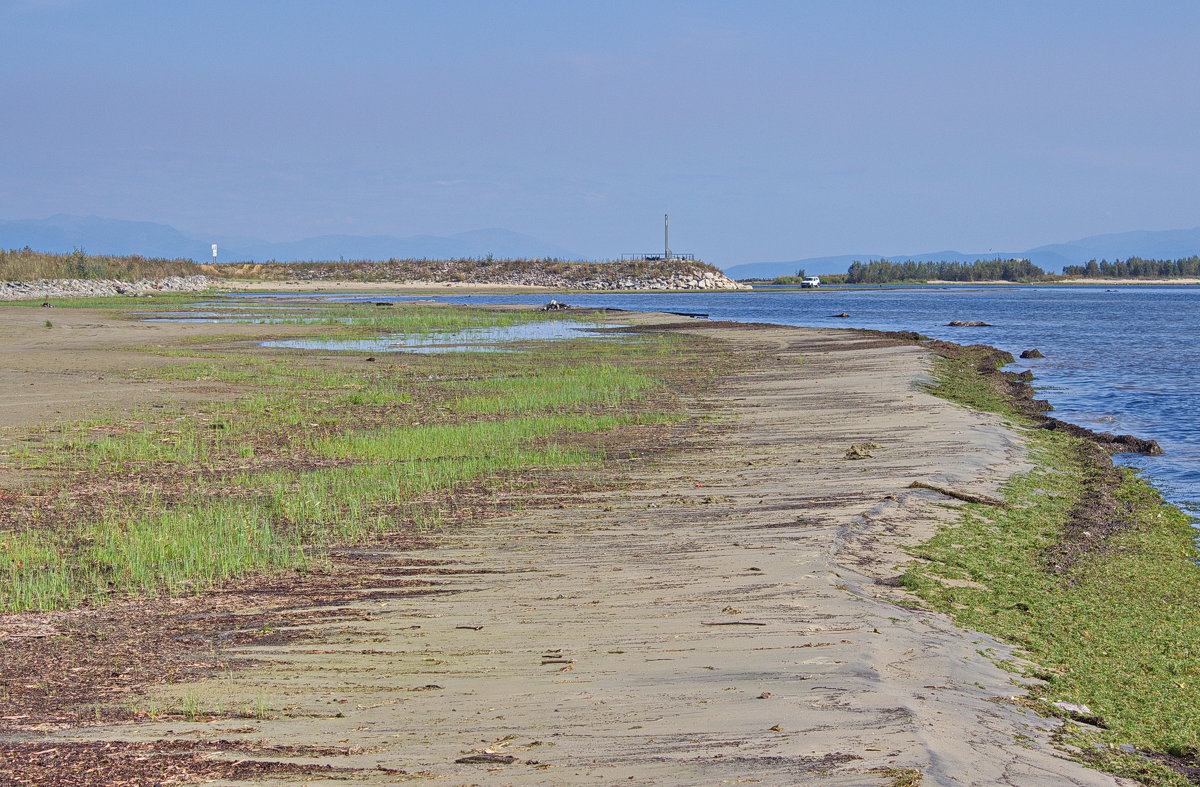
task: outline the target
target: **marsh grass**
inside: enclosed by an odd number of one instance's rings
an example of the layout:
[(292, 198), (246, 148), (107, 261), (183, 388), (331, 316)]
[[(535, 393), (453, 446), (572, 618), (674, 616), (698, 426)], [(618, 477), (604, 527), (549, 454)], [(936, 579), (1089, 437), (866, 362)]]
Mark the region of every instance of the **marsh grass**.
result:
[[(41, 471), (49, 478), (23, 520), (10, 518), (0, 531), (0, 609), (39, 610), (100, 603), (126, 595), (195, 592), (248, 574), (314, 570), (324, 565), (323, 547), (372, 540), (393, 531), (434, 527), (456, 508), (462, 490), (546, 470), (587, 466), (604, 460), (603, 442), (578, 437), (679, 419), (674, 387), (694, 388), (720, 359), (697, 363), (699, 348), (678, 337), (647, 336), (631, 342), (600, 339), (537, 344), (537, 353), (406, 356), (368, 364), (355, 354), (334, 357), (222, 345), (150, 350), (169, 362), (137, 371), (140, 376), (223, 384), (232, 397), (195, 407), (176, 406), (117, 420), (98, 419), (46, 430), (8, 455), (9, 465)], [(401, 325), (477, 324), (525, 317), (504, 313), (419, 309), (410, 320), (401, 305), (387, 311), (387, 331)]]
[[(926, 561), (910, 566), (902, 581), (929, 603), (964, 624), (1018, 644), (1039, 667), (1033, 673), (1044, 681), (1031, 692), (1041, 711), (1054, 714), (1053, 700), (1085, 704), (1104, 721), (1105, 729), (1073, 727), (1064, 739), (1083, 748), (1084, 758), (1110, 771), (1152, 784), (1189, 784), (1186, 779), (1160, 764), (1122, 753), (1116, 746), (1129, 743), (1141, 750), (1194, 759), (1200, 751), (1200, 578), (1195, 530), (1184, 513), (1166, 503), (1149, 484), (1128, 469), (1115, 496), (1131, 526), (1099, 542), (1090, 554), (1063, 573), (1048, 565), (1047, 551), (1061, 541), (1072, 508), (1087, 494), (1088, 454), (1080, 451), (1078, 438), (1033, 429), (1027, 437), (1036, 469), (1013, 478), (1004, 489), (1009, 509), (966, 504), (958, 521), (912, 552)], [(980, 403), (1018, 419), (1006, 405), (992, 398), (965, 368), (944, 374), (960, 362), (939, 360), (941, 392), (956, 400)], [(964, 579), (976, 584), (964, 587), (943, 581)]]
[(41, 279), (71, 278), (132, 280), (142, 278), (153, 278), (200, 275), (206, 272), (189, 260), (178, 259), (150, 258), (138, 256), (89, 255), (78, 249), (69, 254), (51, 254), (25, 249), (0, 250), (0, 281), (25, 281)]
[(658, 386), (659, 382), (647, 374), (610, 364), (598, 364), (531, 374), (527, 376), (466, 381), (448, 386), (455, 396), (450, 406), (456, 412), (474, 414), (526, 413), (584, 406), (614, 407), (639, 400)]
[[(185, 308), (212, 297), (193, 293), (171, 293), (167, 292), (133, 298), (129, 296), (105, 296), (23, 299), (4, 302), (5, 308), (16, 307), (40, 307), (43, 302), (51, 302), (56, 308), (73, 309), (100, 309), (118, 311), (152, 309), (166, 307)], [(139, 319), (133, 315), (129, 315), (128, 319)]]

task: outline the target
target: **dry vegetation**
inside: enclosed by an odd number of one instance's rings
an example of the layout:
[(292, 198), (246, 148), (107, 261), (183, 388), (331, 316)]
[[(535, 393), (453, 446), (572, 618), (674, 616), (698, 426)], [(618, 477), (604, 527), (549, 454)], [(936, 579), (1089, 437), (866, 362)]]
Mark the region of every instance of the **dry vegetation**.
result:
[(616, 283), (622, 280), (645, 280), (721, 273), (718, 269), (705, 263), (681, 260), (636, 260), (604, 263), (563, 261), (555, 259), (495, 259), (491, 258), (442, 260), (393, 259), (383, 262), (362, 261), (328, 262), (198, 264), (186, 259), (167, 259), (132, 256), (89, 255), (80, 250), (67, 254), (47, 254), (27, 249), (0, 251), (0, 281), (27, 281), (43, 279), (113, 279), (126, 281), (173, 276), (207, 275), (212, 277), (273, 281), (410, 281), (540, 285), (568, 287), (588, 282)]
[(562, 286), (597, 280), (644, 279), (721, 272), (707, 263), (682, 260), (634, 260), (614, 262), (571, 262), (554, 259), (494, 259), (489, 257), (480, 259), (431, 260), (423, 259), (393, 259), (383, 262), (358, 261), (344, 262), (251, 263), (201, 267), (208, 274), (271, 281), (295, 280), (408, 281), (531, 284), (545, 283)]
[(90, 255), (78, 250), (70, 254), (47, 254), (27, 249), (0, 251), (0, 281), (27, 281), (43, 279), (113, 279), (127, 281), (149, 278), (201, 275), (205, 273), (197, 264), (185, 259), (146, 258), (137, 255), (127, 256)]

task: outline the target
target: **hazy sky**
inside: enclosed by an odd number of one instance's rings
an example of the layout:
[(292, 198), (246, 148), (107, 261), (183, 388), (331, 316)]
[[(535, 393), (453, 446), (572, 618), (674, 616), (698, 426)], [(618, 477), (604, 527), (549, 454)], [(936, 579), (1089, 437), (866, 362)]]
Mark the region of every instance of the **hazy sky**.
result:
[(657, 248), (662, 213), (672, 214), (673, 247), (723, 265), (841, 253), (1016, 250), (1101, 232), (1198, 226), (1200, 170), (1200, 2), (924, 1), (920, 0), (788, 2), (518, 1), (0, 0), (0, 219), (37, 218), (60, 212), (169, 223), (186, 231), (252, 235), (278, 241), (319, 234), (445, 234), (494, 226), (529, 233), (593, 257)]

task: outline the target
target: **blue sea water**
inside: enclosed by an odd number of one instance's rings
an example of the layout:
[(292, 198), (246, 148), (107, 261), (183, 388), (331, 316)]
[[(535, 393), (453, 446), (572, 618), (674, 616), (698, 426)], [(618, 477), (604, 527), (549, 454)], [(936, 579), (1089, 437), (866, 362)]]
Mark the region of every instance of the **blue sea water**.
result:
[[(1043, 360), (1018, 361), (1011, 369), (1033, 369), (1040, 395), (1054, 404), (1056, 417), (1099, 430), (1156, 439), (1167, 453), (1162, 457), (1120, 456), (1117, 461), (1142, 469), (1168, 499), (1200, 517), (1200, 323), (1200, 287), (1127, 285), (1104, 288), (1092, 286), (885, 287), (874, 289), (825, 288), (819, 291), (763, 290), (733, 293), (472, 295), (439, 296), (436, 300), (459, 303), (544, 303), (552, 297), (580, 307), (708, 313), (711, 319), (775, 323), (788, 325), (916, 331), (932, 337), (963, 343), (986, 343), (1016, 354), (1033, 347), (1047, 355)], [(946, 326), (949, 321), (987, 321), (993, 328), (956, 328)], [(846, 312), (849, 319), (830, 316)]]

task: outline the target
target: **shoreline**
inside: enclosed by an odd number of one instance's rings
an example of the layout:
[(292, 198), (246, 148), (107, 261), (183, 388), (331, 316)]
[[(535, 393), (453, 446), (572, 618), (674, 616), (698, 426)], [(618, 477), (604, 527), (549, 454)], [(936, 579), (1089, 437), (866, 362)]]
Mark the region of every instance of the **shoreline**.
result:
[[(568, 715), (559, 724), (589, 727), (587, 742), (612, 756), (612, 764), (590, 767), (567, 746), (536, 754), (559, 770), (508, 769), (503, 783), (557, 783), (569, 773), (607, 778), (656, 774), (657, 783), (674, 783), (685, 768), (723, 775), (721, 759), (694, 754), (717, 729), (725, 747), (736, 739), (740, 770), (776, 782), (779, 756), (803, 768), (889, 783), (880, 769), (914, 769), (938, 780), (976, 771), (973, 783), (994, 784), (1004, 774), (1061, 772), (1065, 784), (1121, 783), (1061, 760), (1045, 743), (1055, 723), (987, 700), (1005, 694), (1009, 675), (979, 654), (978, 635), (894, 603), (906, 595), (888, 589), (904, 547), (926, 540), (946, 517), (944, 494), (905, 486), (911, 480), (931, 479), (940, 488), (994, 496), (1000, 480), (1023, 468), (1022, 449), (999, 417), (955, 407), (916, 390), (928, 350), (845, 330), (709, 323), (627, 313), (630, 318), (730, 342), (759, 359), (734, 377), (713, 403), (738, 424), (697, 456), (666, 455), (655, 469), (634, 465), (639, 486), (547, 507), (437, 535), (436, 544), (391, 551), (385, 546), (350, 579), (377, 588), (389, 557), (440, 568), (428, 579), (454, 593), (398, 599), (399, 610), (387, 614), (369, 597), (342, 601), (346, 611), (371, 611), (347, 644), (336, 626), (317, 625), (312, 633), (332, 638), (320, 657), (306, 655), (314, 640), (252, 646), (243, 655), (315, 667), (332, 657), (342, 662), (342, 677), (307, 678), (297, 685), (266, 664), (199, 690), (244, 695), (253, 685), (279, 687), (281, 704), (321, 709), (324, 697), (355, 694), (397, 658), (403, 685), (454, 681), (445, 692), (400, 693), (410, 747), (369, 754), (323, 755), (318, 761), (360, 768), (420, 767), (462, 778), (480, 771), (451, 762), (477, 726), (446, 727), (446, 704), (483, 707), (505, 696), (522, 698), (495, 729), (523, 727), (528, 739), (553, 740), (558, 733), (544, 725), (550, 706), (530, 700), (521, 688), (532, 681)], [(398, 717), (364, 700), (342, 723), (296, 714), (255, 722), (252, 734), (286, 745), (313, 746), (329, 730), (394, 728)], [(664, 747), (634, 742), (625, 727), (603, 721), (615, 712), (571, 700), (573, 690), (599, 691), (597, 683), (653, 738), (704, 720), (695, 737)], [(160, 740), (168, 727), (201, 735), (220, 721), (188, 722), (140, 723), (134, 739)], [(55, 737), (62, 741), (130, 740), (131, 728), (116, 726)], [(1007, 734), (1032, 735), (1043, 743), (1025, 753), (996, 750)], [(366, 651), (431, 652), (453, 668), (424, 667), (408, 658)], [(648, 619), (690, 656), (676, 656), (640, 624)], [(547, 643), (542, 665), (526, 665), (530, 642)], [(444, 734), (421, 750), (419, 730), (437, 723)], [(637, 681), (641, 674), (673, 688), (666, 697)], [(848, 448), (879, 441), (864, 459), (848, 459)], [(675, 721), (647, 727), (650, 707)], [(480, 646), (501, 656), (472, 662)], [(898, 704), (906, 710), (903, 723), (885, 710)], [(867, 737), (820, 731), (861, 728)], [(377, 699), (409, 687), (383, 685)], [(673, 664), (650, 668), (656, 651)], [(780, 728), (755, 724), (765, 711)], [(733, 695), (708, 692), (730, 684), (739, 688)], [(914, 652), (897, 671), (895, 653)], [(404, 633), (415, 618), (423, 626), (420, 634)], [(556, 591), (568, 600), (547, 605)], [(848, 716), (834, 707), (849, 700)], [(525, 743), (503, 743), (516, 753)]]

